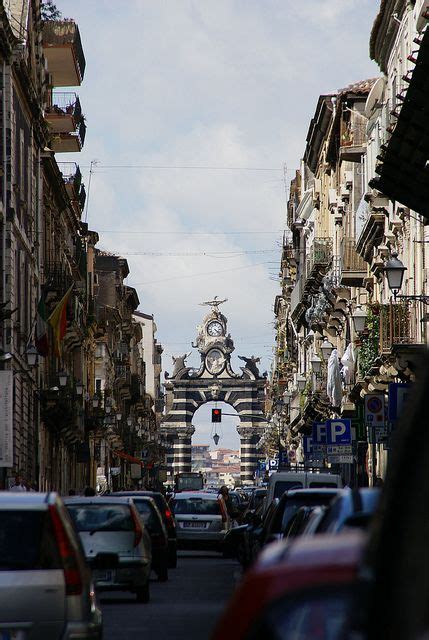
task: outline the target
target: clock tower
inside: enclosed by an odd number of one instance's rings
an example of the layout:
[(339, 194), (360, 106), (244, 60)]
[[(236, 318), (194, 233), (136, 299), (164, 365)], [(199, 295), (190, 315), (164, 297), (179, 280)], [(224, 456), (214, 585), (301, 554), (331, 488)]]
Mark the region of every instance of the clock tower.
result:
[(219, 305), (227, 301), (225, 300), (218, 301), (215, 296), (215, 299), (201, 304), (211, 306), (211, 310), (204, 318), (202, 324), (197, 327), (198, 333), (195, 344), (191, 346), (197, 348), (201, 356), (201, 367), (197, 374), (206, 377), (217, 377), (226, 375), (230, 376), (233, 375), (230, 364), (230, 355), (234, 350), (234, 344), (230, 334), (227, 331), (227, 319), (219, 310)]

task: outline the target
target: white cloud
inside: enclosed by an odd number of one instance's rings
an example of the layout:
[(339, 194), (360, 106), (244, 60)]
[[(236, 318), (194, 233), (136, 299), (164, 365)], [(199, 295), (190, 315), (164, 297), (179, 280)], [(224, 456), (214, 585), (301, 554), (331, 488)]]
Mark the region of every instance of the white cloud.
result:
[[(249, 231), (282, 229), (285, 224), (285, 201), (282, 166), (286, 162), (290, 180), (304, 150), (307, 131), (319, 94), (377, 73), (368, 59), (368, 35), (377, 10), (372, 0), (233, 0), (163, 0), (134, 0), (119, 4), (110, 0), (56, 0), (60, 9), (78, 22), (87, 61), (86, 78), (79, 92), (88, 127), (86, 146), (77, 161), (88, 168), (90, 160), (98, 157), (104, 165), (188, 165), (274, 167), (279, 171), (260, 172), (98, 168), (94, 174), (90, 194), (89, 219), (92, 229), (110, 231), (163, 230), (164, 235), (101, 233), (101, 247), (124, 254), (147, 251), (182, 252), (213, 251), (220, 252), (274, 248), (282, 234), (229, 234), (231, 230)], [(277, 290), (278, 254), (246, 254), (235, 257), (178, 256), (174, 257), (126, 256), (131, 268), (129, 284), (135, 283), (143, 310), (155, 314), (160, 341), (166, 345), (164, 368), (170, 368), (170, 354), (186, 352), (203, 312), (197, 303), (216, 294), (230, 299), (224, 307), (239, 355), (263, 354), (263, 368), (268, 368), (272, 340), (272, 306)], [(202, 230), (213, 235), (193, 235)]]

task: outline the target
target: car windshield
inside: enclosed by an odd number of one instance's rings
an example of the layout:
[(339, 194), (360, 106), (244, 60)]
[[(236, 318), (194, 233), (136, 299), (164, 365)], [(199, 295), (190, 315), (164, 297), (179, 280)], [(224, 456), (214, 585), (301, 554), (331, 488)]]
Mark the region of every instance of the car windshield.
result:
[(19, 570), (53, 569), (62, 567), (59, 555), (50, 517), (46, 511), (0, 510), (0, 571), (9, 570)]
[(202, 498), (189, 498), (172, 501), (172, 506), (175, 514), (211, 515), (221, 515), (221, 508), (218, 500), (210, 500)]
[(281, 533), (281, 531), (285, 531), (292, 517), (293, 517), (300, 507), (307, 506), (311, 507), (315, 506), (328, 505), (332, 500), (334, 496), (331, 494), (318, 493), (314, 494), (304, 494), (297, 496), (288, 496), (284, 503), (283, 502), (284, 508), (281, 512), (282, 503), (279, 504), (278, 511), (278, 516), (275, 523), (273, 523), (273, 532)]
[(134, 524), (129, 506), (116, 504), (68, 504), (67, 507), (76, 528), (78, 532), (105, 531), (134, 531)]
[(285, 491), (293, 489), (302, 489), (303, 487), (302, 482), (296, 481), (276, 481), (274, 488), (274, 498), (279, 498), (283, 495)]
[(133, 499), (138, 512), (145, 525), (146, 525), (150, 532), (158, 532), (161, 528), (160, 522), (158, 517), (153, 506), (150, 502), (140, 499)]

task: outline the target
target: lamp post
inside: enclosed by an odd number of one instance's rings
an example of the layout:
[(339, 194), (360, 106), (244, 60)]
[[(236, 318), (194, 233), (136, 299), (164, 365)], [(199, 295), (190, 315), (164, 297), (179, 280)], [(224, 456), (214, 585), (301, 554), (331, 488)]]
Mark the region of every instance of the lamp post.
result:
[(36, 365), (38, 357), (38, 352), (34, 344), (28, 344), (26, 350), (25, 349), (25, 354), (27, 361), (27, 363), (29, 367), (33, 367)]
[(60, 387), (65, 387), (67, 384), (68, 379), (68, 375), (66, 371), (62, 370), (58, 372), (58, 378)]
[(366, 313), (359, 304), (351, 316), (353, 324), (354, 329), (357, 334), (361, 333), (365, 330), (366, 318)]
[(392, 292), (396, 301), (397, 295), (402, 286), (404, 274), (407, 269), (403, 264), (398, 258), (397, 252), (393, 251), (391, 254), (391, 258), (385, 262), (383, 270), (386, 275), (388, 283), (389, 288)]
[(325, 337), (323, 342), (320, 348), (324, 361), (327, 361), (332, 352), (334, 348), (334, 345)]

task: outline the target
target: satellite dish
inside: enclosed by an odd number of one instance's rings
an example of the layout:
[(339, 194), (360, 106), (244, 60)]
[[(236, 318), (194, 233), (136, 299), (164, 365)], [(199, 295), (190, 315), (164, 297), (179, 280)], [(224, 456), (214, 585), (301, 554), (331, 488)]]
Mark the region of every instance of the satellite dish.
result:
[(380, 76), (376, 81), (371, 90), (367, 98), (364, 111), (365, 116), (369, 119), (371, 116), (374, 110), (381, 102), (383, 96), (385, 85), (385, 78)]

